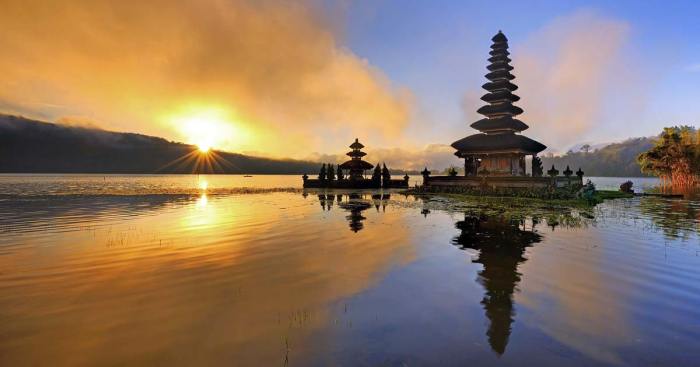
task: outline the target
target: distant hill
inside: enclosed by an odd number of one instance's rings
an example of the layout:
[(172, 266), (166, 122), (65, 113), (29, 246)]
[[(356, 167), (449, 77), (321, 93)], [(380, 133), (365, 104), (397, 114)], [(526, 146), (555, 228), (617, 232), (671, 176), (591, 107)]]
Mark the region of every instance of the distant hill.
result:
[[(131, 133), (122, 133), (42, 122), (20, 117), (0, 114), (0, 173), (195, 173), (195, 160), (178, 164), (169, 164), (197, 150), (195, 146), (169, 141), (162, 138)], [(545, 171), (554, 164), (561, 172), (568, 164), (574, 171), (580, 167), (589, 176), (643, 176), (635, 158), (653, 145), (653, 138), (632, 138), (620, 143), (613, 143), (588, 153), (571, 151), (563, 156), (542, 156)], [(318, 172), (319, 163), (307, 161), (270, 159), (216, 151), (220, 164), (218, 168), (200, 166), (199, 173), (301, 174), (306, 173), (313, 175)], [(391, 172), (396, 175), (404, 173), (398, 168)]]
[(570, 151), (566, 154), (562, 156), (542, 156), (543, 166), (545, 171), (549, 169), (553, 164), (561, 173), (567, 165), (575, 172), (580, 166), (587, 176), (601, 176), (634, 177), (646, 176), (641, 171), (636, 159), (639, 154), (648, 150), (654, 145), (654, 138), (650, 137), (643, 137), (641, 138), (632, 138), (622, 142), (618, 143), (609, 144), (601, 148), (588, 153), (582, 152), (574, 152)]
[[(90, 128), (68, 126), (37, 121), (15, 116), (0, 115), (0, 172), (6, 173), (195, 173), (195, 160), (167, 165), (197, 150), (194, 146), (165, 140), (161, 138), (131, 133), (119, 133)], [(269, 159), (216, 151), (220, 161), (218, 169), (204, 165), (200, 168), (199, 173), (214, 173), (289, 174), (317, 173), (319, 167), (318, 163), (305, 161)]]

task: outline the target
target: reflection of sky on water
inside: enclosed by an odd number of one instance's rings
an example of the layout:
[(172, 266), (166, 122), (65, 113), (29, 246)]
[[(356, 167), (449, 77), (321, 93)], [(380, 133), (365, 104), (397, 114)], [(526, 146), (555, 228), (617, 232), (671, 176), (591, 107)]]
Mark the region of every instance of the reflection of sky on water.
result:
[(698, 347), (700, 310), (700, 249), (694, 203), (638, 199), (609, 202), (595, 209), (590, 218), (574, 212), (526, 215), (526, 220), (462, 210), (437, 202), (394, 194), (329, 192), (214, 195), (209, 185), (190, 195), (4, 198), (0, 210), (0, 318), (7, 321), (0, 332), (0, 363), (61, 361), (65, 364), (211, 364), (274, 365), (289, 360), (291, 364), (375, 364), (580, 365), (648, 365), (655, 361), (688, 366), (697, 361), (688, 351)]

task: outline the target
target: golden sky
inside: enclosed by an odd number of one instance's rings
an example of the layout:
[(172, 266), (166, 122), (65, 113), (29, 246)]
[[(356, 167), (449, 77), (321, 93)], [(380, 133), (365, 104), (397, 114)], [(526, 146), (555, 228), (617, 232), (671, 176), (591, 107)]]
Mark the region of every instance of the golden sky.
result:
[(217, 148), (276, 156), (298, 156), (309, 153), (309, 145), (319, 150), (345, 145), (353, 136), (370, 129), (379, 136), (395, 136), (407, 122), (410, 108), (410, 93), (392, 86), (388, 79), (368, 62), (337, 43), (332, 19), (320, 15), (313, 4), (263, 1), (188, 0), (178, 1), (39, 1), (4, 1), (0, 18), (4, 31), (0, 34), (2, 82), (0, 102), (17, 111), (64, 122), (91, 123), (105, 128), (146, 133), (190, 143), (204, 129)]
[[(371, 11), (360, 20), (347, 9), (356, 3), (312, 1), (178, 0), (131, 1), (83, 0), (4, 0), (0, 17), (0, 111), (55, 122), (95, 126), (110, 130), (136, 132), (224, 150), (264, 156), (339, 161), (356, 136), (367, 146), (369, 162), (386, 161), (390, 166), (414, 169), (460, 165), (448, 144), (474, 132), (468, 125), (481, 118), (475, 111), (480, 105), (490, 35), (500, 27), (482, 24), (465, 30), (446, 28), (436, 41), (429, 38), (435, 27), (412, 18), (405, 20), (411, 27), (407, 33), (396, 20), (384, 21)], [(640, 120), (649, 87), (627, 49), (632, 32), (630, 22), (594, 11), (576, 9), (569, 13), (532, 22), (524, 31), (508, 33), (524, 121), (532, 127), (523, 134), (545, 143), (552, 151), (565, 151), (575, 142), (609, 142), (658, 130)], [(382, 25), (359, 38), (364, 23)], [(627, 129), (632, 120), (643, 130), (636, 134)], [(428, 13), (420, 18), (436, 22)], [(489, 37), (474, 36), (488, 30)], [(400, 40), (386, 32), (401, 34)]]

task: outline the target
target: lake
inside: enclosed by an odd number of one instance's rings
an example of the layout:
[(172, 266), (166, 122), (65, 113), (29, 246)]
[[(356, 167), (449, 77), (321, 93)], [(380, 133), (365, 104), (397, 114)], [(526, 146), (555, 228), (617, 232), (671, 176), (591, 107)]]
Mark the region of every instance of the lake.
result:
[[(591, 209), (573, 209), (502, 199), (457, 202), (438, 197), (419, 198), (392, 191), (303, 191), (298, 176), (240, 176), (0, 175), (0, 366), (77, 365), (395, 366), (462, 365), (499, 366), (700, 366), (700, 201), (643, 197), (608, 201)], [(615, 188), (626, 179), (590, 178), (601, 188)], [(650, 189), (655, 180), (632, 178), (638, 190)]]

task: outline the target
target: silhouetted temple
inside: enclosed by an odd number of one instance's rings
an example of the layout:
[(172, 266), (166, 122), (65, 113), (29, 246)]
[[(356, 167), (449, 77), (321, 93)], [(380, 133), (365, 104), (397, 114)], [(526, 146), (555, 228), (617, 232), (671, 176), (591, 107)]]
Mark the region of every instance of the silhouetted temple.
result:
[[(384, 163), (383, 167), (375, 166), (361, 159), (367, 154), (361, 150), (365, 146), (356, 138), (354, 142), (350, 145), (351, 151), (345, 154), (350, 157), (350, 160), (338, 165), (335, 171), (332, 164), (323, 164), (319, 173), (318, 179), (310, 179), (306, 174), (302, 176), (304, 188), (366, 188), (370, 189), (375, 188), (407, 188), (409, 176), (405, 175), (402, 179), (391, 179), (391, 175), (389, 170)], [(365, 178), (365, 172), (374, 168), (374, 172), (370, 178)]]
[(341, 164), (340, 168), (344, 170), (348, 170), (348, 175), (350, 180), (363, 180), (363, 175), (366, 170), (371, 170), (375, 166), (361, 159), (367, 154), (361, 150), (365, 146), (358, 141), (357, 137), (354, 142), (349, 146), (352, 150), (345, 154), (352, 158), (351, 159)]
[[(424, 174), (424, 184), (438, 186), (473, 186), (486, 184), (496, 187), (543, 187), (559, 184), (556, 178), (542, 178), (541, 162), (536, 155), (544, 150), (546, 146), (521, 134), (529, 126), (515, 117), (524, 112), (521, 108), (513, 105), (521, 98), (513, 93), (518, 88), (512, 81), (516, 77), (511, 73), (512, 69), (507, 37), (500, 31), (492, 38), (492, 44), (489, 59), (488, 72), (485, 76), (489, 81), (481, 86), (488, 92), (480, 98), (487, 103), (476, 111), (486, 117), (471, 124), (470, 126), (480, 132), (452, 142), (451, 146), (456, 149), (455, 155), (464, 159), (464, 177), (446, 176), (430, 177)], [(526, 156), (532, 156), (531, 177), (526, 172)], [(488, 179), (475, 179), (483, 177)]]

